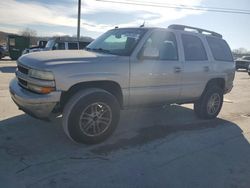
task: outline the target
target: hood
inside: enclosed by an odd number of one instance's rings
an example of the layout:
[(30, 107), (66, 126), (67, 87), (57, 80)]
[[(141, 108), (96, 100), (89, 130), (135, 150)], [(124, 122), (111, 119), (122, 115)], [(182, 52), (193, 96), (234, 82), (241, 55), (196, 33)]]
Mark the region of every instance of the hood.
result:
[(55, 51), (45, 51), (35, 52), (21, 56), (17, 61), (23, 65), (33, 68), (49, 69), (50, 67), (65, 64), (88, 63), (98, 61), (100, 61), (100, 57), (102, 59), (110, 59), (117, 57), (116, 55), (98, 53), (94, 52), (91, 52), (83, 50), (59, 50)]

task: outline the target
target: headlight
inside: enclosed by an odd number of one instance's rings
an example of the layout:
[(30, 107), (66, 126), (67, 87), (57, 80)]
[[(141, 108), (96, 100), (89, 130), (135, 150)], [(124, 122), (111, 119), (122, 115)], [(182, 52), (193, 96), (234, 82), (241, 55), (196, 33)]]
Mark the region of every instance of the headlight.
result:
[(33, 69), (30, 69), (29, 72), (29, 76), (35, 78), (45, 80), (54, 80), (54, 76), (52, 72), (46, 71), (41, 71)]

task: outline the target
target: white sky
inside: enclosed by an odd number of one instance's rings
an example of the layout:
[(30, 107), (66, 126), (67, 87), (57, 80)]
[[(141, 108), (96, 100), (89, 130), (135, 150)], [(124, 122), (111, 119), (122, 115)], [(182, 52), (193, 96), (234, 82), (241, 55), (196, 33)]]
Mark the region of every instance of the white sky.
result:
[[(250, 15), (217, 14), (204, 11), (195, 11), (189, 10), (171, 9), (164, 7), (140, 6), (102, 2), (94, 0), (82, 0), (82, 9), (81, 32), (86, 36), (96, 37), (102, 33), (115, 26), (123, 27), (130, 26), (140, 26), (145, 19), (146, 26), (155, 26), (166, 27), (170, 24), (176, 23), (185, 24), (215, 31), (220, 33), (228, 40), (230, 45), (234, 48), (244, 47), (250, 49), (250, 41), (249, 36), (250, 26), (249, 21)], [(2, 31), (18, 33), (25, 28), (28, 27), (37, 31), (38, 35), (48, 36), (57, 35), (75, 35), (77, 23), (77, 0), (28, 0), (0, 0), (0, 30)], [(156, 0), (152, 3), (159, 3), (191, 6), (212, 6), (226, 8), (233, 8), (250, 9), (250, 0), (220, 0)], [(135, 0), (141, 2), (150, 3), (150, 0)], [(132, 0), (114, 0), (122, 2), (126, 1), (133, 2)]]

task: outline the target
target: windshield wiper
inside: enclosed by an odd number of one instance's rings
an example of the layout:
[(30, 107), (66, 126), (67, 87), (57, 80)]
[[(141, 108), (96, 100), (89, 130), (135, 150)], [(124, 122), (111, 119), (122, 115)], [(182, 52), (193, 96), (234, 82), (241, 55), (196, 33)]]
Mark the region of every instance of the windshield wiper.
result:
[(110, 51), (102, 48), (86, 48), (87, 50), (100, 52), (107, 53), (111, 52)]

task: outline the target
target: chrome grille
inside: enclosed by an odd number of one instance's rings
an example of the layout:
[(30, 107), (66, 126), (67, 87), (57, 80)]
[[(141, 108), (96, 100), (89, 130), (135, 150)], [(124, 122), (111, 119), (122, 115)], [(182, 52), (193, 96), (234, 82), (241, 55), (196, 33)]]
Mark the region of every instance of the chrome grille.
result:
[(18, 82), (21, 87), (27, 88), (27, 81), (24, 80), (20, 78), (18, 78)]
[(19, 75), (18, 72), (24, 75), (28, 75), (29, 69), (19, 64), (17, 66), (17, 71), (16, 75), (18, 80), (18, 84), (22, 87), (27, 89), (27, 84), (28, 84), (26, 80), (23, 79), (19, 76), (17, 75)]
[(28, 73), (28, 68), (24, 67), (20, 65), (17, 66), (19, 72), (20, 71), (22, 73), (27, 75)]
[(18, 80), (18, 84), (22, 87), (27, 89), (28, 82), (19, 76), (17, 76), (21, 74), (24, 75), (28, 75), (29, 73), (29, 69), (19, 64), (18, 63), (17, 68), (16, 76)]

